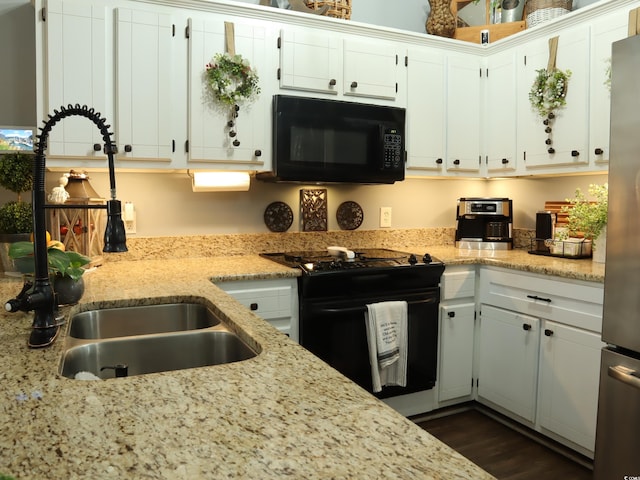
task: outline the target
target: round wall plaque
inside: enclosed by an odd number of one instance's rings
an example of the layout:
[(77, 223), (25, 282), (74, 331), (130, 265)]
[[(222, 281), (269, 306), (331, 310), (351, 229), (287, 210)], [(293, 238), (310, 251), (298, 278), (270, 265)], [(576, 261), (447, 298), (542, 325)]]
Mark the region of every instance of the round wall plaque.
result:
[(268, 205), (264, 213), (264, 221), (268, 229), (273, 232), (283, 232), (289, 229), (293, 221), (293, 213), (291, 208), (284, 202), (277, 201)]
[(361, 207), (358, 203), (351, 201), (346, 201), (339, 205), (336, 214), (337, 222), (341, 229), (346, 230), (353, 230), (358, 228), (363, 223), (363, 211)]

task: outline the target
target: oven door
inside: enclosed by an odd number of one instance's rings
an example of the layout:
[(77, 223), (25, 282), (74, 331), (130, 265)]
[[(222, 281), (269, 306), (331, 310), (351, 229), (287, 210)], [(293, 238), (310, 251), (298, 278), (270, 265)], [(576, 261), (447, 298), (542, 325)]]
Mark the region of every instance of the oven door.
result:
[(326, 300), (315, 299), (301, 301), (300, 342), (303, 346), (369, 392), (373, 392), (365, 323), (366, 305), (384, 301), (404, 300), (408, 302), (408, 346), (407, 387), (390, 386), (375, 394), (379, 399), (426, 390), (434, 387), (436, 381), (439, 287), (433, 287), (419, 293), (357, 298)]

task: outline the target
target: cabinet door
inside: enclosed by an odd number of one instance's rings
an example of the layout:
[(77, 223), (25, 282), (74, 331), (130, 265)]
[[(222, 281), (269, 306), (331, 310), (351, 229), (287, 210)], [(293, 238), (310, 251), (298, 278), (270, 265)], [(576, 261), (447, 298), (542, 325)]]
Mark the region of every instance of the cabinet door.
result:
[(141, 11), (119, 8), (115, 11), (116, 27), (116, 63), (117, 67), (116, 86), (116, 140), (119, 148), (118, 160), (139, 160), (152, 159), (156, 162), (170, 162), (174, 143), (171, 132), (171, 120), (172, 116), (171, 99), (179, 93), (172, 89), (173, 27), (171, 16), (148, 11)]
[(624, 8), (595, 21), (592, 25), (590, 86), (591, 84), (590, 139), (589, 152), (592, 163), (597, 170), (607, 169), (609, 157), (610, 111), (610, 94), (609, 75), (611, 63), (612, 43), (627, 36), (628, 13)]
[(515, 51), (514, 49), (489, 56), (486, 80), (486, 91), (484, 109), (484, 120), (482, 124), (486, 142), (487, 168), (490, 175), (502, 175), (514, 172), (517, 166), (516, 151), (516, 123), (515, 118), (517, 94), (516, 86)]
[(545, 320), (541, 344), (539, 411), (539, 422), (541, 426), (593, 452), (595, 441), (601, 349), (605, 344), (599, 339), (601, 335)]
[[(525, 170), (528, 174), (557, 173), (586, 171), (589, 163), (589, 156), (587, 151), (589, 127), (589, 26), (581, 26), (564, 30), (559, 35), (556, 67), (563, 71), (570, 70), (572, 74), (569, 81), (566, 98), (566, 106), (556, 110), (550, 135), (551, 145), (545, 143), (548, 137), (543, 120), (532, 107), (529, 101), (529, 92), (537, 74), (537, 70), (546, 69), (549, 57), (549, 44), (547, 39), (533, 41), (521, 48), (518, 57), (522, 62), (518, 70), (518, 151), (522, 153), (525, 163)], [(548, 153), (549, 146), (554, 149), (556, 153)]]
[(482, 304), (481, 309), (480, 332), (478, 348), (478, 397), (489, 401), (530, 422), (534, 422), (535, 416), (536, 390), (538, 369), (539, 319)]
[[(268, 168), (267, 124), (270, 124), (267, 106), (270, 100), (267, 92), (262, 92), (254, 102), (241, 105), (237, 118), (231, 119), (230, 108), (220, 108), (210, 100), (204, 79), (206, 65), (211, 61), (215, 54), (225, 52), (225, 22), (234, 20), (220, 15), (203, 15), (203, 16), (189, 19), (190, 40), (189, 45), (189, 166), (201, 166), (212, 168), (230, 168), (238, 170), (247, 170)], [(255, 68), (259, 76), (261, 86), (266, 72), (265, 44), (266, 32), (264, 26), (234, 22), (235, 38), (235, 50)], [(239, 140), (240, 146), (233, 146), (233, 140)], [(230, 136), (231, 129), (237, 133), (235, 137)], [(235, 121), (233, 127), (227, 123), (231, 120)]]
[(467, 175), (471, 172), (479, 172), (480, 166), (480, 61), (476, 55), (449, 55), (447, 66), (447, 144), (447, 157), (446, 166), (448, 174), (462, 172)]
[[(107, 10), (103, 3), (95, 2), (87, 2), (83, 0), (48, 0), (45, 5), (46, 13), (43, 21), (44, 35), (45, 64), (43, 84), (44, 111), (38, 114), (39, 120), (48, 119), (47, 115), (63, 106), (79, 104), (87, 106), (102, 114), (108, 121), (112, 121), (113, 110), (108, 107), (106, 83), (110, 71), (107, 67), (110, 58), (107, 46)], [(83, 158), (94, 162), (80, 161), (79, 166), (102, 166), (106, 157), (102, 152), (103, 141), (99, 131), (92, 122), (82, 117), (69, 117), (60, 122), (51, 132), (48, 141), (48, 161), (48, 166), (55, 164), (55, 158), (63, 159), (63, 165), (69, 165), (69, 158)]]
[(280, 63), (279, 74), (280, 88), (334, 94), (339, 93), (339, 81), (342, 77), (341, 60), (340, 37), (334, 34), (328, 35), (323, 32), (281, 29), (278, 45), (280, 49)]
[(345, 39), (344, 44), (343, 92), (345, 96), (364, 97), (395, 100), (398, 93), (398, 82), (397, 77), (399, 58), (399, 54), (395, 45), (390, 43)]
[(453, 305), (442, 305), (440, 309), (440, 331), (439, 390), (439, 401), (444, 401), (471, 395), (472, 387), (473, 354), (474, 332), (474, 323), (475, 303), (464, 303)]
[(415, 48), (409, 50), (408, 55), (407, 86), (408, 84), (407, 103), (411, 107), (407, 109), (407, 140), (408, 160), (406, 168), (412, 174), (424, 171), (430, 174), (442, 171), (444, 166), (445, 148), (445, 57), (443, 52), (437, 49)]

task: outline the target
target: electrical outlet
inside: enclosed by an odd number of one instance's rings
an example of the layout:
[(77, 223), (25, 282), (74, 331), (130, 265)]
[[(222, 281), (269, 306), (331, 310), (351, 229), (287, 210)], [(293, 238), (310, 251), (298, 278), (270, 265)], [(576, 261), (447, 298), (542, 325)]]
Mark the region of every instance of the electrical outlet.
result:
[(134, 205), (130, 202), (126, 202), (124, 205), (124, 210), (122, 213), (122, 217), (125, 229), (125, 234), (135, 234), (137, 225), (136, 217), (136, 213)]
[(380, 210), (380, 227), (391, 227), (392, 215), (392, 208), (390, 207), (381, 207)]

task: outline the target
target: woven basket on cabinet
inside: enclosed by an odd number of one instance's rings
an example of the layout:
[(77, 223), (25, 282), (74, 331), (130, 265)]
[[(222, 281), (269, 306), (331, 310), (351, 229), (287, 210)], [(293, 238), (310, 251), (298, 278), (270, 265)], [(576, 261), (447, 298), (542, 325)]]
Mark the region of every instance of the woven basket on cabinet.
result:
[(322, 7), (326, 5), (330, 7), (326, 14), (327, 16), (349, 20), (351, 16), (351, 6), (352, 0), (336, 0), (332, 1), (328, 0), (327, 1), (305, 0), (306, 6), (315, 10)]
[(572, 8), (572, 0), (527, 0), (525, 7), (525, 16), (527, 23), (527, 27), (532, 27), (558, 17), (566, 14), (570, 12)]

